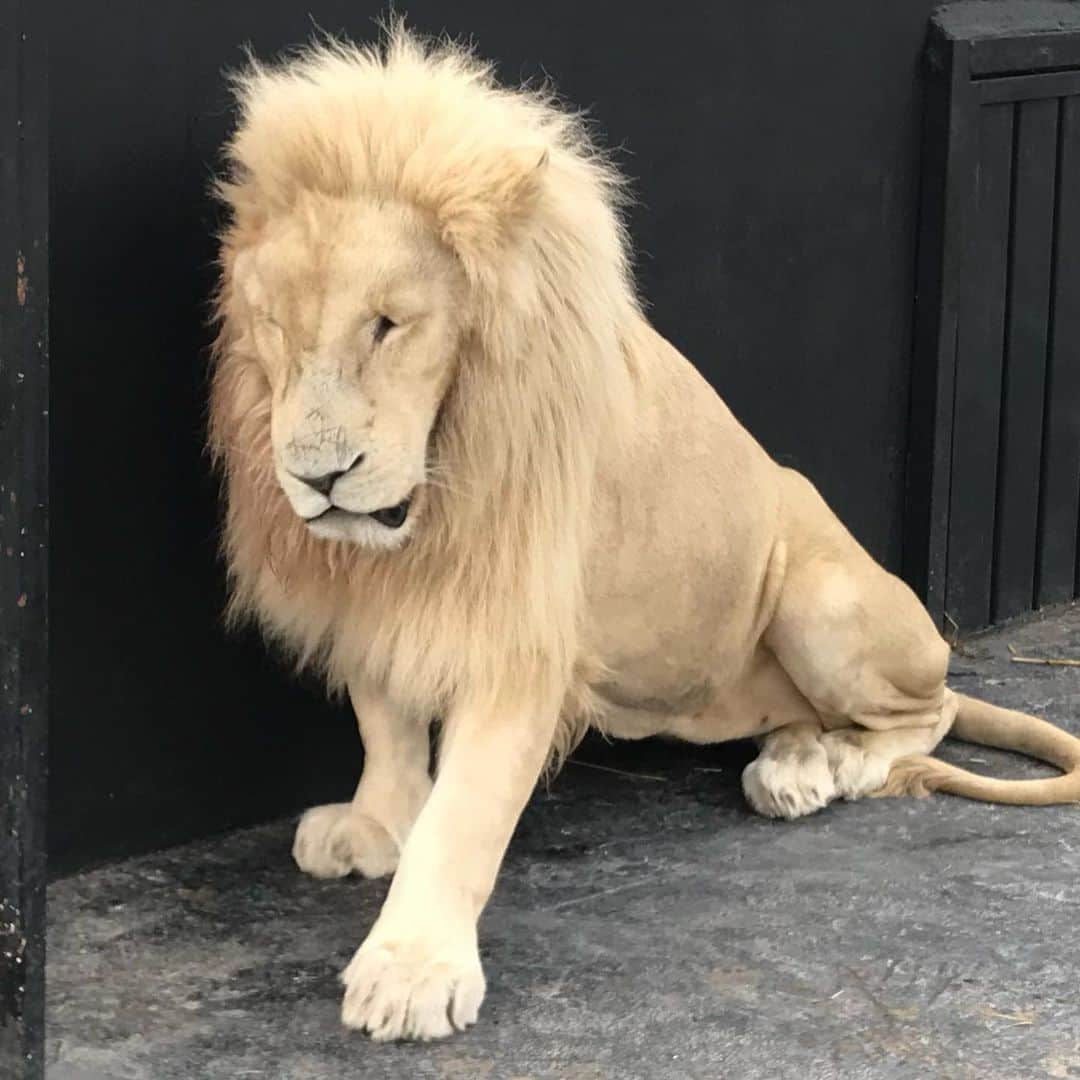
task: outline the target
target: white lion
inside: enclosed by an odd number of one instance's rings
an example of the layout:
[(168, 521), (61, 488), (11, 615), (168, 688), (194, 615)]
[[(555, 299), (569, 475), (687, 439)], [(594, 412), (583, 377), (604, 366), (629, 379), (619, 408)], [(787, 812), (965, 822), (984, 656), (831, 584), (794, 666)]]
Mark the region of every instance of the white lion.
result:
[[(948, 648), (909, 588), (866, 555), (804, 477), (773, 462), (693, 368), (644, 318), (632, 289), (619, 213), (620, 178), (589, 141), (579, 120), (542, 93), (497, 87), (489, 70), (455, 45), (426, 46), (397, 26), (378, 50), (328, 43), (276, 68), (254, 64), (236, 81), (242, 114), (220, 190), (232, 213), (224, 239), (210, 439), (225, 479), (232, 616), (256, 618), (272, 638), (351, 695), (364, 745), (364, 771), (352, 802), (311, 809), (298, 826), (293, 855), (314, 876), (396, 873), (380, 916), (345, 972), (344, 1022), (380, 1038), (435, 1038), (473, 1023), (485, 989), (475, 929), (517, 819), (547, 760), (566, 753), (590, 724), (629, 739), (662, 733), (701, 743), (756, 736), (762, 751), (743, 776), (745, 795), (758, 812), (794, 819), (839, 798), (935, 788), (997, 802), (1045, 803), (1080, 799), (1080, 740), (1038, 720), (975, 701), (945, 689)], [(1020, 783), (977, 777), (926, 756), (951, 728), (961, 737), (1022, 750), (1058, 764), (1067, 775)], [(436, 781), (430, 779), (428, 729), (433, 716), (442, 722)]]

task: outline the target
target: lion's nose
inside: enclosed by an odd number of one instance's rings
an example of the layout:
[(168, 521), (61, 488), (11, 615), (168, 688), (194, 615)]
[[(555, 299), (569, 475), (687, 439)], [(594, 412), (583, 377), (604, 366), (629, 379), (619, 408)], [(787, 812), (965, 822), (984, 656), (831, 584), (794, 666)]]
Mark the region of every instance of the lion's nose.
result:
[(338, 479), (361, 464), (365, 455), (360, 452), (347, 468), (315, 476), (308, 476), (293, 474), (301, 481), (325, 497), (328, 497), (331, 490)]

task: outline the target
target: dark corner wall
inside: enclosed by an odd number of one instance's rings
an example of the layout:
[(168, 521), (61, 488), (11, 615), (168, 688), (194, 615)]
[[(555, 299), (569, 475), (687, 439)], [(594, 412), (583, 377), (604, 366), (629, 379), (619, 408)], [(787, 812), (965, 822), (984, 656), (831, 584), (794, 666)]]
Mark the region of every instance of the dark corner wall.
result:
[[(347, 798), (360, 759), (351, 719), (293, 681), (250, 639), (227, 639), (218, 625), (224, 587), (215, 556), (215, 493), (201, 449), (215, 211), (206, 197), (207, 182), (231, 119), (220, 70), (241, 62), (244, 41), (263, 57), (308, 38), (314, 25), (367, 40), (383, 5), (349, 2), (160, 4), (122, 0), (103, 6), (55, 0), (51, 14), (52, 453), (50, 840), (53, 873), (294, 809), (314, 799)], [(564, 0), (528, 5), (418, 0), (407, 7), (416, 29), (473, 36), (508, 81), (549, 73), (568, 99), (586, 106), (634, 182), (639, 201), (631, 219), (640, 283), (655, 322), (702, 370), (774, 456), (807, 472), (870, 551), (896, 569), (900, 562), (920, 136), (920, 58), (931, 0), (838, 0), (824, 7), (791, 0), (669, 6)]]

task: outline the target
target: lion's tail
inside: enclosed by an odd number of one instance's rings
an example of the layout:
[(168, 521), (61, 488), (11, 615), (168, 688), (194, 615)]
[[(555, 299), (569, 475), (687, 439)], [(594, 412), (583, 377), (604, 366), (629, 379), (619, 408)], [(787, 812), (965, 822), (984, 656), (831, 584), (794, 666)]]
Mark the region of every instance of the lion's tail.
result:
[(1030, 780), (1002, 780), (976, 774), (929, 756), (920, 755), (901, 758), (896, 761), (884, 786), (877, 794), (886, 795), (910, 794), (924, 796), (936, 790), (981, 801), (1018, 805), (1045, 805), (1080, 802), (1080, 738), (1034, 716), (1001, 707), (958, 693), (959, 710), (951, 733), (962, 740), (1015, 752), (1055, 765), (1064, 772), (1061, 776)]

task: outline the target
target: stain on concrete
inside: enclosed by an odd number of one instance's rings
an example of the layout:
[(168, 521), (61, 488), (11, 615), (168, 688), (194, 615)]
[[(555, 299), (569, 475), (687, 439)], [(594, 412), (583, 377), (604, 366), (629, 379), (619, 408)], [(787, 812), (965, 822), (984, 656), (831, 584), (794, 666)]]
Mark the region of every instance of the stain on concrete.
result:
[(21, 252), (17, 254), (16, 263), (16, 297), (18, 306), (25, 307), (28, 295), (28, 278), (26, 274), (26, 269), (25, 258)]

